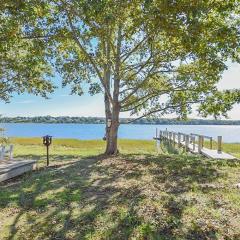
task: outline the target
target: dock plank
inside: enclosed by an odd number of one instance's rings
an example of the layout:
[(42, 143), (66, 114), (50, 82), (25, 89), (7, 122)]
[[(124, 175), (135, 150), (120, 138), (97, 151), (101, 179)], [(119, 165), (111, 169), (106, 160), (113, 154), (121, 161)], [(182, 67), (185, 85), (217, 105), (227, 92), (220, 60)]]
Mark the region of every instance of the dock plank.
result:
[(204, 156), (215, 159), (226, 159), (233, 160), (237, 158), (229, 154), (224, 152), (218, 153), (218, 151), (216, 150), (211, 149), (203, 148), (201, 152)]

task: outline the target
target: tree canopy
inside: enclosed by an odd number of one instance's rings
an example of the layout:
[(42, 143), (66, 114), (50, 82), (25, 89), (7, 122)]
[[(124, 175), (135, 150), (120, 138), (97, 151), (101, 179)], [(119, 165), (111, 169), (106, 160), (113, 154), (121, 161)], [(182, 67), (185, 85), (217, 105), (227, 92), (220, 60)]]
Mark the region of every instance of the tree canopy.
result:
[[(180, 0), (136, 0), (132, 1), (104, 0), (98, 1), (90, 0), (45, 0), (11, 1), (7, 0), (6, 9), (19, 19), (21, 26), (13, 34), (15, 38), (31, 46), (37, 45), (37, 52), (30, 50), (30, 55), (35, 61), (38, 57), (44, 68), (49, 65), (45, 62), (48, 57), (52, 66), (62, 76), (63, 86), (71, 85), (72, 93), (82, 95), (84, 87), (88, 83), (90, 94), (96, 94), (102, 92), (104, 96), (106, 118), (111, 120), (112, 126), (105, 128), (109, 147), (111, 152), (116, 152), (117, 133), (120, 112), (128, 112), (139, 115), (139, 118), (151, 115), (161, 115), (175, 113), (181, 118), (185, 118), (192, 110), (193, 106), (197, 106), (199, 113), (205, 116), (210, 115), (218, 116), (226, 114), (233, 104), (240, 101), (240, 95), (239, 90), (218, 91), (217, 84), (223, 72), (227, 69), (226, 60), (239, 62), (240, 31), (239, 26), (239, 18), (240, 4), (238, 0), (202, 0), (198, 1)], [(39, 65), (31, 64), (31, 70)], [(42, 68), (41, 72), (49, 72)]]
[(54, 87), (50, 80), (52, 69), (47, 60), (45, 47), (41, 42), (32, 40), (30, 41), (24, 37), (21, 32), (27, 27), (21, 18), (21, 13), (17, 12), (21, 5), (21, 1), (12, 2), (14, 1), (2, 1), (0, 8), (0, 99), (3, 101), (8, 102), (13, 93), (21, 93), (26, 92), (47, 97), (47, 93), (53, 91)]

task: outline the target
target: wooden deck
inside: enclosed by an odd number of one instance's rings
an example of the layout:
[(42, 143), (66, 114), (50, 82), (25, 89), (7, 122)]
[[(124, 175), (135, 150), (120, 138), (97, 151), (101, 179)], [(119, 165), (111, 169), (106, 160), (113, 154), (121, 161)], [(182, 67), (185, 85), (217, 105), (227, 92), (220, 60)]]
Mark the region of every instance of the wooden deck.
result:
[(216, 150), (209, 149), (205, 148), (204, 147), (201, 151), (201, 154), (207, 157), (215, 159), (222, 159), (233, 160), (237, 158), (227, 153), (223, 152), (220, 153)]
[(31, 171), (36, 169), (36, 161), (32, 160), (3, 160), (1, 161), (0, 162), (0, 182), (7, 180), (14, 177), (22, 174), (26, 172)]

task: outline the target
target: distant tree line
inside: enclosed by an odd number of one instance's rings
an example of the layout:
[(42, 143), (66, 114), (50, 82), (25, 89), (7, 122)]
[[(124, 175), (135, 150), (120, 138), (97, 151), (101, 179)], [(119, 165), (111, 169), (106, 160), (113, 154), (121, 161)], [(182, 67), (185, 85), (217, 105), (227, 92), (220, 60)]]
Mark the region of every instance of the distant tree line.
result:
[[(38, 116), (34, 117), (0, 117), (0, 123), (63, 123), (98, 124), (105, 124), (105, 118), (103, 117), (79, 117), (61, 116), (57, 117), (49, 116)], [(195, 119), (189, 119), (184, 121), (182, 120), (177, 119), (161, 118), (144, 118), (137, 120), (133, 121), (135, 120), (132, 118), (121, 118), (120, 121), (121, 124), (149, 124), (172, 125), (240, 125), (240, 120), (217, 120)]]

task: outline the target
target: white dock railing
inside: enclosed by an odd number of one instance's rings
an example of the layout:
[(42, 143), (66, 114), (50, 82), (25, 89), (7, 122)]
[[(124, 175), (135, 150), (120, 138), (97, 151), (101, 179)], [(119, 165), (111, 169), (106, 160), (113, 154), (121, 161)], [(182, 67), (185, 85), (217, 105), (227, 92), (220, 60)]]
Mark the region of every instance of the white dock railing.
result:
[[(156, 129), (156, 135), (154, 138), (157, 142), (159, 141), (160, 142), (156, 145), (159, 146), (161, 141), (167, 142), (174, 146), (175, 148), (176, 144), (178, 148), (182, 148), (186, 151), (188, 151), (197, 154), (201, 154), (210, 158), (221, 159), (235, 159), (235, 157), (222, 151), (222, 136), (218, 136), (217, 139), (217, 150), (213, 150), (213, 137), (198, 134), (190, 133), (192, 134), (187, 134), (179, 132), (176, 132), (165, 130), (164, 131)], [(209, 148), (204, 147), (205, 138), (209, 140)]]
[(4, 160), (7, 153), (9, 157), (9, 160), (13, 160), (13, 145), (8, 146), (10, 147), (4, 146), (0, 146), (0, 160)]

